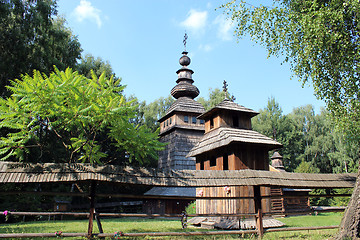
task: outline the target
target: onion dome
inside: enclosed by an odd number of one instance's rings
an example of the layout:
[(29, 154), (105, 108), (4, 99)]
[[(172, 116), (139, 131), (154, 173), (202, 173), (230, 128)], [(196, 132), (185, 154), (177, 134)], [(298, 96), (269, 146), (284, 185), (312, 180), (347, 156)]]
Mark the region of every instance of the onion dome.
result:
[(183, 67), (177, 71), (178, 77), (177, 82), (176, 80), (177, 85), (171, 90), (171, 95), (175, 98), (177, 99), (181, 97), (188, 97), (192, 99), (196, 98), (199, 94), (199, 89), (192, 83), (194, 82), (192, 78), (193, 71), (187, 67), (190, 63), (191, 61), (189, 57), (187, 56), (188, 52), (185, 51), (181, 53), (184, 55), (179, 59), (179, 63)]

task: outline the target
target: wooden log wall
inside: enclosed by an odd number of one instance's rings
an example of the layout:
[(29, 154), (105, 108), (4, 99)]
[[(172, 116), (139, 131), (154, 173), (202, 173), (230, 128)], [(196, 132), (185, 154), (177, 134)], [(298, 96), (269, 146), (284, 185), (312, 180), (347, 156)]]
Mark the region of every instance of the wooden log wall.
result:
[[(269, 170), (268, 152), (267, 149), (256, 149), (248, 145), (231, 144), (231, 145), (219, 151), (212, 151), (203, 155), (198, 157), (196, 164), (196, 170), (239, 170), (246, 169)], [(255, 213), (254, 204), (254, 199), (225, 199), (221, 200), (205, 199), (199, 199), (196, 201), (198, 214), (205, 214), (222, 213), (226, 214), (235, 213)], [(197, 196), (212, 197), (254, 197), (254, 190), (252, 186), (229, 186), (229, 192), (225, 191), (224, 187), (207, 187), (197, 188)], [(263, 212), (270, 212), (271, 208), (271, 201), (267, 197), (261, 200)], [(270, 196), (270, 187), (260, 187), (261, 196)]]
[[(255, 213), (254, 199), (241, 199), (241, 197), (247, 197), (254, 198), (254, 190), (253, 186), (228, 186), (224, 187), (207, 187), (197, 188), (196, 191), (197, 196), (210, 197), (239, 197), (239, 199), (196, 199), (197, 210), (196, 214), (240, 214)], [(270, 199), (262, 199), (261, 201), (263, 212), (270, 212)], [(270, 188), (266, 187), (260, 187), (261, 196), (270, 196)]]

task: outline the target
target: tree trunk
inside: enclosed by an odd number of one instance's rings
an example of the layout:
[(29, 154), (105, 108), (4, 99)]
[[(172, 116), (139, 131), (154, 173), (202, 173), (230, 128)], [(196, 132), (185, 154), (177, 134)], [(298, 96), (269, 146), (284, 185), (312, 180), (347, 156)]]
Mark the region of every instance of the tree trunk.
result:
[(360, 166), (359, 168), (356, 182), (355, 187), (348, 205), (344, 213), (340, 226), (339, 231), (335, 239), (360, 239), (360, 177)]

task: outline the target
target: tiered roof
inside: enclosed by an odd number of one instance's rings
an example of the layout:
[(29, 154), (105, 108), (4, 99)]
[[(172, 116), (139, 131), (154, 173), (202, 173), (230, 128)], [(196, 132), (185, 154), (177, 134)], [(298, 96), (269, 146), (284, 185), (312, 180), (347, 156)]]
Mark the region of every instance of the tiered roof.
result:
[(188, 66), (192, 60), (187, 56), (188, 52), (185, 51), (181, 53), (184, 55), (180, 58), (179, 62), (182, 67), (176, 72), (178, 74), (177, 85), (171, 90), (171, 94), (176, 100), (168, 110), (164, 116), (158, 120), (160, 122), (167, 118), (171, 115), (176, 112), (181, 112), (201, 114), (205, 111), (204, 107), (201, 104), (194, 100), (200, 93), (199, 89), (194, 85), (193, 86), (194, 81), (192, 78), (193, 70), (189, 69)]
[(217, 111), (221, 110), (225, 110), (239, 112), (245, 113), (250, 115), (250, 117), (253, 117), (259, 114), (259, 113), (251, 109), (245, 107), (229, 100), (228, 99), (224, 99), (223, 101), (211, 109), (206, 112), (202, 114), (197, 118), (202, 119), (204, 119), (211, 115)]
[(268, 146), (271, 149), (283, 146), (281, 144), (268, 137), (257, 132), (252, 130), (241, 129), (226, 127), (220, 127), (213, 130), (204, 135), (198, 143), (194, 147), (189, 153), (188, 156), (191, 157), (196, 156), (205, 152), (213, 150), (221, 147), (226, 146), (233, 142), (247, 143), (256, 144), (260, 144), (264, 146)]

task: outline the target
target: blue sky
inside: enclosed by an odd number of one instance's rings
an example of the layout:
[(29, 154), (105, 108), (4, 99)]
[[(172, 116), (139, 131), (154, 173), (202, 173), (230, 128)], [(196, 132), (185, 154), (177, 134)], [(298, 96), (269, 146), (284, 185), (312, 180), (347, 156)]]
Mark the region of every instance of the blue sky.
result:
[[(134, 95), (140, 100), (149, 103), (160, 97), (167, 97), (176, 83), (177, 76), (176, 71), (181, 67), (178, 61), (184, 48), (183, 39), (186, 30), (188, 37), (186, 49), (191, 59), (190, 69), (194, 71), (193, 78), (200, 91), (200, 96), (207, 98), (210, 88), (222, 88), (223, 79), (227, 81), (229, 90), (236, 98), (237, 103), (257, 111), (267, 105), (268, 98), (273, 97), (278, 101), (283, 110), (284, 114), (291, 112), (293, 108), (309, 104), (314, 105), (317, 114), (325, 103), (314, 98), (312, 86), (307, 85), (303, 88), (297, 79), (290, 80), (291, 75), (288, 64), (281, 65), (283, 59), (274, 57), (268, 58), (265, 49), (246, 38), (238, 41), (233, 35), (233, 28), (230, 22), (226, 20), (222, 10), (217, 8), (226, 1), (220, 0), (216, 1), (184, 0), (180, 1), (168, 0), (140, 0), (134, 1), (112, 0), (58, 0), (58, 14), (66, 18), (67, 24), (78, 37), (85, 54), (90, 53), (95, 56), (109, 61), (116, 75), (122, 78), (122, 83), (127, 85), (125, 95)], [(254, 1), (254, 5), (259, 3)]]

